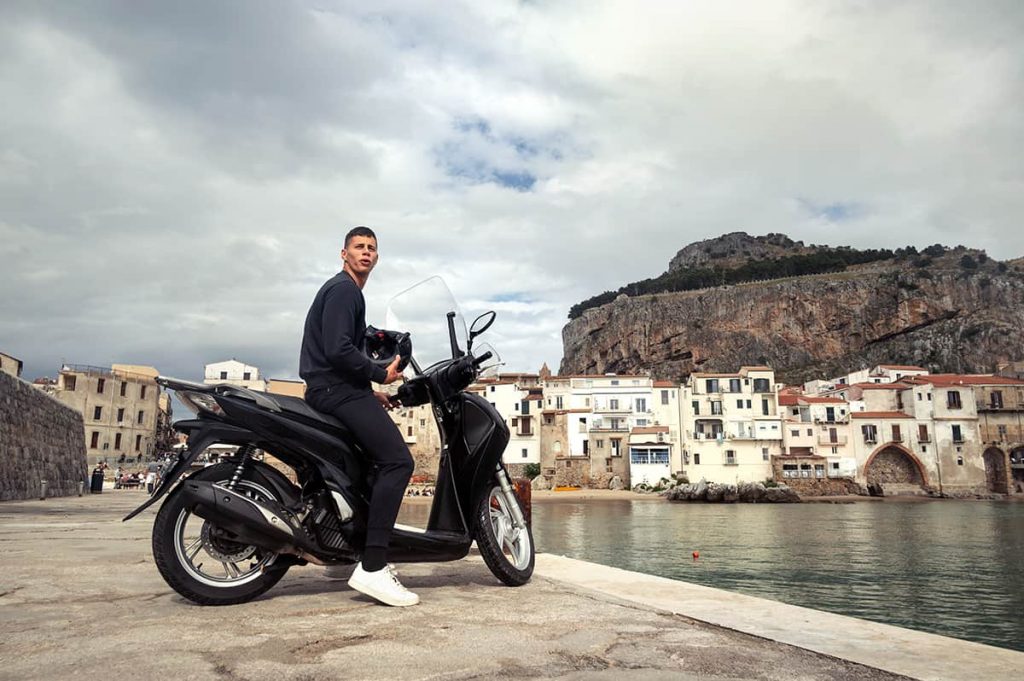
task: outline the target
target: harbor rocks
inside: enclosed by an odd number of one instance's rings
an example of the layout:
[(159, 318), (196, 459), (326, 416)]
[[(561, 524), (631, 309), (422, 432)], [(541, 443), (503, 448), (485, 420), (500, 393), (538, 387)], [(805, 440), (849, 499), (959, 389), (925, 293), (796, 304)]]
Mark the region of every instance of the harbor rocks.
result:
[(531, 482), (531, 489), (538, 491), (546, 490), (550, 489), (550, 484), (546, 478), (542, 475), (537, 475)]
[(621, 490), (624, 488), (624, 484), (620, 476), (615, 475), (609, 482), (608, 488), (612, 490)]
[(723, 485), (715, 483), (707, 483), (703, 480), (695, 484), (683, 484), (669, 490), (664, 495), (668, 501), (677, 502), (739, 503), (799, 503), (801, 499), (797, 493), (786, 485), (780, 485), (776, 487), (767, 487), (762, 483), (750, 483), (742, 482), (737, 485)]

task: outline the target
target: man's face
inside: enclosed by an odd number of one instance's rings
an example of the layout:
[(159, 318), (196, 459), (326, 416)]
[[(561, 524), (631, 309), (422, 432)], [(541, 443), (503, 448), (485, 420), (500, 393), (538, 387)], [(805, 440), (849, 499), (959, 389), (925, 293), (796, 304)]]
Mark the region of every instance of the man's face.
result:
[(353, 236), (341, 253), (342, 259), (352, 272), (362, 275), (368, 275), (376, 265), (378, 259), (377, 244), (375, 238), (364, 236)]

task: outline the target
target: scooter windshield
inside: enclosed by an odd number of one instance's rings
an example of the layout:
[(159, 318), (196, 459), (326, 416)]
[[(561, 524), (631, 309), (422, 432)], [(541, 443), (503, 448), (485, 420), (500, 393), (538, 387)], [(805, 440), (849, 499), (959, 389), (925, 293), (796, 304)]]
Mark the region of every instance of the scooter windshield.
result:
[(386, 328), (410, 333), (413, 347), (413, 356), (422, 369), (443, 360), (452, 359), (452, 354), (448, 329), (447, 316), (449, 312), (456, 312), (455, 322), (456, 338), (460, 349), (465, 352), (468, 336), (465, 319), (450, 290), (442, 278), (433, 276), (397, 294), (388, 304), (386, 312)]

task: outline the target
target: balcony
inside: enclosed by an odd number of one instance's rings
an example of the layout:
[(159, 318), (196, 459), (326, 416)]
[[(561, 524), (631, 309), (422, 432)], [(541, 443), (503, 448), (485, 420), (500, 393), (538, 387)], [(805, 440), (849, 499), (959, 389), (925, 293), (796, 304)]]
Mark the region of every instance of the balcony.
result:
[[(627, 424), (595, 424), (590, 427), (590, 432), (627, 432), (630, 430)], [(581, 432), (585, 432), (582, 427), (581, 428)]]
[(848, 415), (844, 416), (837, 416), (830, 420), (826, 418), (815, 418), (813, 423), (820, 425), (845, 424), (849, 423), (849, 416)]
[(827, 435), (819, 435), (818, 440), (818, 445), (823, 446), (842, 446), (847, 444), (848, 438), (842, 435), (838, 435), (834, 438)]
[(704, 441), (712, 441), (714, 440), (721, 441), (725, 439), (724, 433), (706, 433), (698, 431), (692, 433), (694, 439)]
[(929, 435), (925, 434), (926, 435), (921, 435), (919, 434), (917, 439), (919, 443), (926, 444), (930, 443), (931, 439)]

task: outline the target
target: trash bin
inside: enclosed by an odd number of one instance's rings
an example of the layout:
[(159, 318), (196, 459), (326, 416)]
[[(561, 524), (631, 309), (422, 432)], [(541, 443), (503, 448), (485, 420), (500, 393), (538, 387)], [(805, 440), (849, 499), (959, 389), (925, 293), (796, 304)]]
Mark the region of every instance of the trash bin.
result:
[(98, 468), (93, 471), (91, 478), (91, 484), (90, 489), (91, 493), (102, 493), (104, 478), (104, 472)]

